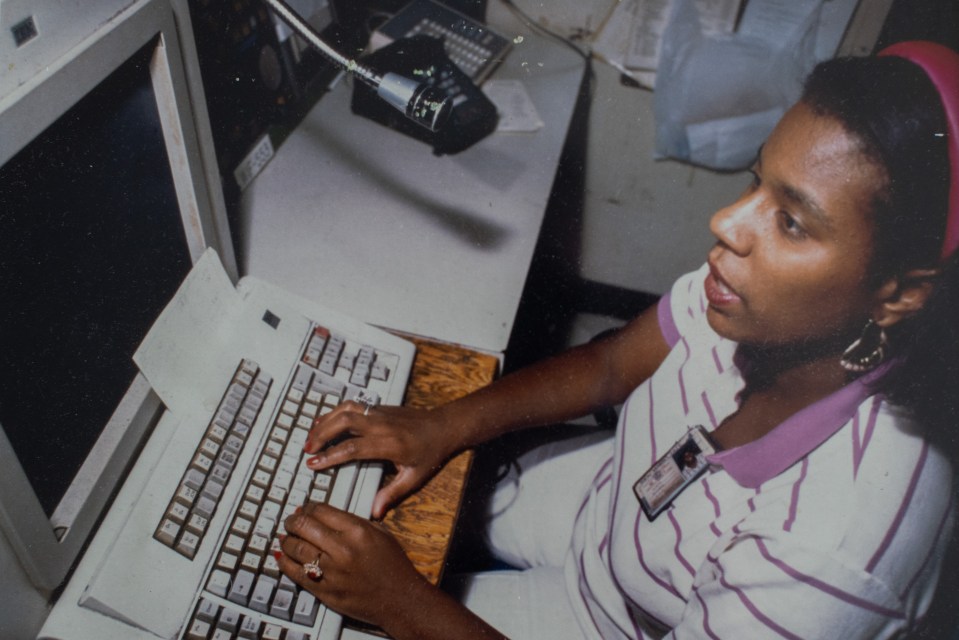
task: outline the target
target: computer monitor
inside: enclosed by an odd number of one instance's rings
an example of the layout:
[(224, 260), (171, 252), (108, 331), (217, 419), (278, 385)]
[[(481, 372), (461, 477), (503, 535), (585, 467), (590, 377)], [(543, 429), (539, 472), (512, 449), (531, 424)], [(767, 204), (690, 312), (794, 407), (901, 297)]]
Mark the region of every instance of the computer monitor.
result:
[(229, 274), (237, 273), (185, 0), (101, 0), (71, 7), (52, 1), (4, 0), (0, 6), (0, 225), (0, 562), (6, 569), (0, 597), (0, 620), (9, 617), (20, 596), (6, 592), (31, 588), (47, 599), (72, 568), (159, 412), (161, 404), (131, 361), (132, 352), (191, 266), (208, 246), (216, 249)]

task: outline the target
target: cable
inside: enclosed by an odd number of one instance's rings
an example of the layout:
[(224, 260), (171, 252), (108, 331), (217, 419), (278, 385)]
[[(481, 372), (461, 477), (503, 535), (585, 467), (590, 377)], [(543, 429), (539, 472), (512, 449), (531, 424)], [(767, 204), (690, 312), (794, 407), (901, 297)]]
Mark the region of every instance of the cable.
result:
[(528, 27), (569, 47), (588, 62), (592, 56), (591, 50), (584, 51), (571, 39), (561, 35), (544, 26), (535, 20), (520, 8), (511, 0), (500, 0), (507, 8), (521, 19)]

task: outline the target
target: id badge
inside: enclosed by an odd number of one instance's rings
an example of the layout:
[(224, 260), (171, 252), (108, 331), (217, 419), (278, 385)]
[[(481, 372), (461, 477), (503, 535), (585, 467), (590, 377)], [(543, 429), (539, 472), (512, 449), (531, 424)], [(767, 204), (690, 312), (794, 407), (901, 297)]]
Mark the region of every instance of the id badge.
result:
[(706, 431), (701, 425), (694, 426), (662, 456), (633, 486), (633, 490), (649, 520), (652, 521), (670, 506), (675, 498), (706, 471), (709, 465), (706, 457), (717, 451)]

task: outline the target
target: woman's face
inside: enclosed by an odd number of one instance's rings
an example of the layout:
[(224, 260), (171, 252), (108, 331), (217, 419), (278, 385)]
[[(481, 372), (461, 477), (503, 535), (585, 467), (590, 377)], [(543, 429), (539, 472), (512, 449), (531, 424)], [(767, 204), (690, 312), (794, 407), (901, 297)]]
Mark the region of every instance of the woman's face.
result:
[(848, 134), (837, 120), (817, 115), (802, 102), (787, 112), (767, 141), (754, 168), (755, 179), (738, 201), (714, 214), (709, 227), (718, 240), (709, 255), (710, 274), (705, 283), (710, 326), (722, 336), (745, 344), (766, 345), (820, 344), (843, 339), (862, 328), (875, 302), (866, 273), (872, 250), (872, 226), (869, 213), (875, 192), (882, 184), (883, 172), (859, 151), (857, 140)]

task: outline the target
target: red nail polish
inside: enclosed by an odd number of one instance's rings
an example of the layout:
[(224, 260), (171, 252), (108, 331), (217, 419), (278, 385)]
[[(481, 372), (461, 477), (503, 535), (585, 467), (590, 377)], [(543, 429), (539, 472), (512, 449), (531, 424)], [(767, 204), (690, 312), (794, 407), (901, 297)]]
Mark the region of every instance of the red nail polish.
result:
[(281, 551), (274, 551), (273, 554), (274, 558), (278, 561), (282, 558), (283, 554)]
[(302, 506), (298, 506), (293, 513), (298, 514), (302, 513), (303, 509)]

